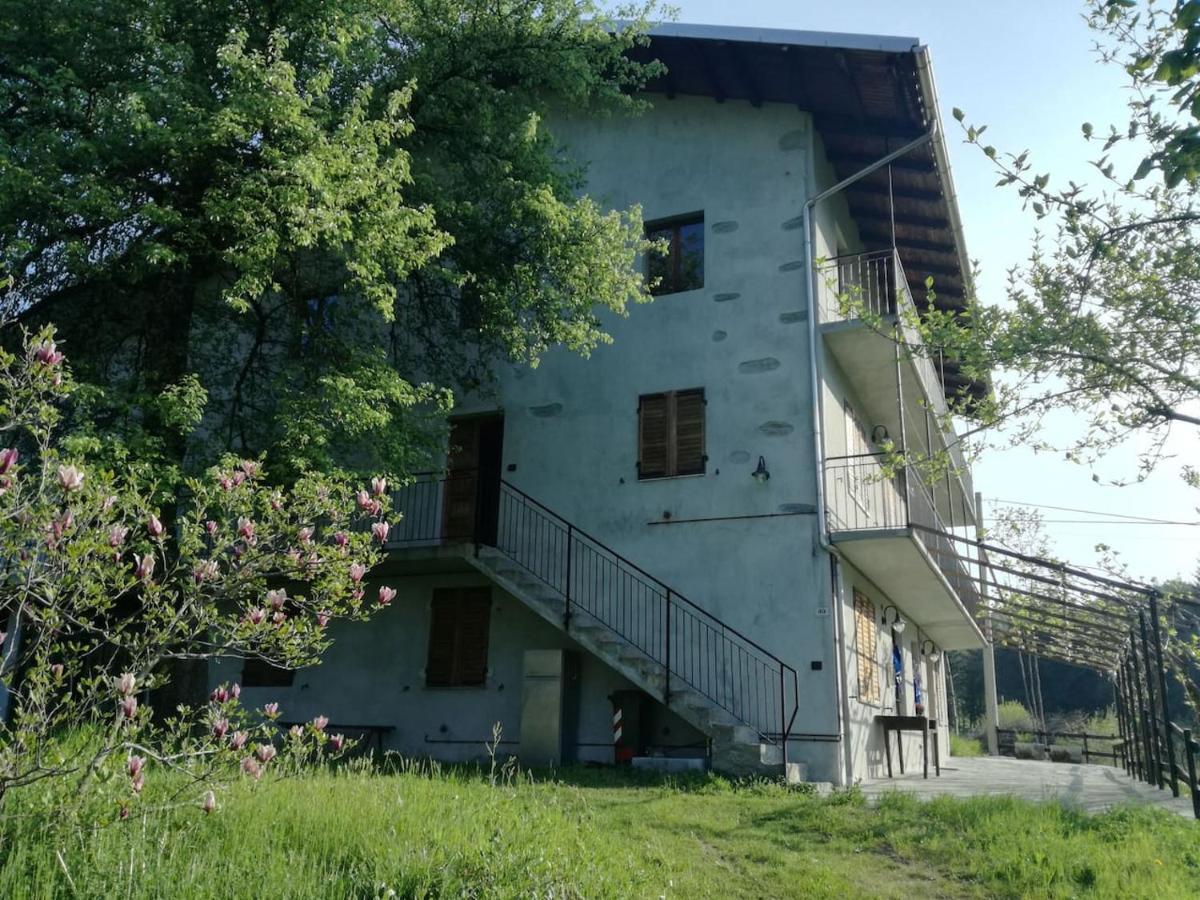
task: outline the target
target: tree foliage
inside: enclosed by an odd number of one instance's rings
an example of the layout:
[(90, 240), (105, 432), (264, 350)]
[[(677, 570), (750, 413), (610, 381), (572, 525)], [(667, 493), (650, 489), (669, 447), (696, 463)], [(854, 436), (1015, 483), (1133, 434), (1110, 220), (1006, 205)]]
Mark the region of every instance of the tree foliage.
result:
[[(14, 279), (0, 301), (7, 310), (57, 321), (85, 379), (95, 383), (89, 415), (137, 452), (168, 428), (153, 405), (163, 388), (194, 372), (211, 399), (191, 460), (211, 460), (222, 451), (271, 452), (286, 472), (336, 466), (407, 471), (420, 459), (455, 391), (484, 387), (500, 360), (533, 361), (556, 344), (586, 353), (605, 338), (597, 309), (619, 313), (648, 295), (633, 261), (645, 247), (638, 209), (610, 213), (576, 194), (582, 172), (561, 153), (544, 121), (556, 109), (603, 114), (636, 110), (631, 94), (655, 68), (631, 63), (623, 52), (640, 39), (645, 9), (623, 10), (635, 24), (619, 27), (590, 1), (332, 0), (293, 3), (166, 0), (54, 0), (39, 5), (2, 0), (0, 44), (0, 260)], [(166, 440), (165, 451), (182, 457), (180, 443)]]
[[(170, 661), (251, 658), (290, 668), (314, 663), (328, 644), (327, 627), (335, 619), (362, 619), (391, 601), (396, 592), (386, 585), (367, 597), (363, 576), (379, 560), (388, 529), (381, 500), (387, 484), (377, 479), (371, 491), (354, 492), (322, 476), (303, 477), (285, 490), (266, 485), (260, 461), (230, 458), (202, 475), (163, 486), (164, 474), (142, 463), (110, 471), (62, 440), (62, 410), (76, 388), (49, 329), (26, 340), (19, 353), (0, 352), (0, 623), (0, 677), (6, 709), (0, 724), (0, 799), (7, 790), (47, 779), (74, 779), (81, 788), (95, 784), (126, 811), (153, 770), (164, 766), (187, 773), (183, 785), (197, 790), (237, 770), (257, 779), (276, 753), (275, 707), (252, 713), (239, 705), (237, 685), (220, 687), (206, 704), (149, 710), (146, 693), (163, 686)], [(285, 743), (298, 757), (331, 740), (333, 750), (345, 747), (341, 736), (326, 737), (322, 720)], [(160, 494), (185, 498), (174, 510), (169, 529), (154, 498)]]

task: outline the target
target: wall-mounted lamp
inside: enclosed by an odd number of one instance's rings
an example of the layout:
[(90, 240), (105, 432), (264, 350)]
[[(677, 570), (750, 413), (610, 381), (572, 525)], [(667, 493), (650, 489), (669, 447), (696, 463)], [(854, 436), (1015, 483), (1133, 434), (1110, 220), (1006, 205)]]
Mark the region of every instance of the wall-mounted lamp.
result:
[(764, 483), (770, 478), (770, 474), (766, 467), (765, 461), (764, 457), (760, 455), (756, 468), (751, 476), (759, 483)]
[[(922, 655), (926, 656), (930, 662), (936, 663), (940, 657), (940, 652), (932, 640), (927, 640), (922, 642), (921, 649)], [(928, 650), (925, 648), (928, 644)]]
[[(892, 630), (898, 633), (902, 633), (906, 625), (905, 621), (902, 618), (897, 607), (893, 605), (889, 605), (884, 608), (881, 621), (884, 626), (890, 626)], [(890, 623), (887, 614), (889, 610), (893, 611), (894, 615)]]
[(879, 445), (888, 441), (890, 437), (888, 429), (885, 425), (880, 424), (873, 427), (871, 434), (871, 440), (873, 444)]

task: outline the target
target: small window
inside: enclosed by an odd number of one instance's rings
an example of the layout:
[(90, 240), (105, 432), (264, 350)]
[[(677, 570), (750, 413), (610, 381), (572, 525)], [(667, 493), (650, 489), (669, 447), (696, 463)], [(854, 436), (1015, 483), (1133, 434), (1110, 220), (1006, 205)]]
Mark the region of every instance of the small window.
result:
[(653, 241), (664, 241), (668, 247), (666, 255), (652, 253), (648, 255), (647, 272), (652, 294), (663, 295), (702, 288), (704, 284), (704, 223), (703, 212), (686, 216), (646, 223), (646, 237)]
[(701, 474), (705, 474), (707, 458), (705, 450), (705, 400), (703, 388), (643, 395), (639, 399), (639, 433), (638, 478), (645, 479)]
[(425, 680), (428, 687), (454, 687), (483, 686), (486, 680), (491, 599), (490, 588), (455, 588), (437, 589), (433, 592), (429, 646)]
[(875, 617), (875, 606), (866, 596), (857, 590), (853, 591), (854, 602), (855, 630), (856, 639), (855, 650), (858, 684), (858, 698), (861, 702), (879, 705), (881, 701), (881, 690), (876, 652), (878, 640), (878, 632)]
[(244, 662), (241, 679), (242, 687), (289, 687), (293, 685), (295, 670), (276, 666), (267, 661), (260, 658), (246, 658)]

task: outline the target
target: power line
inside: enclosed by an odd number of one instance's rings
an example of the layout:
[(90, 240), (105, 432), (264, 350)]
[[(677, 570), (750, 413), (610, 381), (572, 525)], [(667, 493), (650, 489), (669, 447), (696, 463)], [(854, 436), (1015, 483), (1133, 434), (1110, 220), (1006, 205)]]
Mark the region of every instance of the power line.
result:
[(1144, 525), (1157, 526), (1200, 526), (1200, 522), (1158, 521), (1111, 519), (1107, 520), (1093, 519), (1043, 519), (1042, 522), (1046, 524), (1094, 524), (1130, 526)]
[(1121, 519), (1146, 523), (1163, 524), (1182, 524), (1191, 525), (1200, 524), (1200, 522), (1181, 522), (1156, 518), (1123, 514), (1109, 511), (1102, 511), (1035, 503), (1022, 501), (1004, 500), (992, 498), (986, 498), (986, 502), (1022, 506), (1068, 512), (1072, 512), (1090, 515), (1107, 516), (1114, 519)]

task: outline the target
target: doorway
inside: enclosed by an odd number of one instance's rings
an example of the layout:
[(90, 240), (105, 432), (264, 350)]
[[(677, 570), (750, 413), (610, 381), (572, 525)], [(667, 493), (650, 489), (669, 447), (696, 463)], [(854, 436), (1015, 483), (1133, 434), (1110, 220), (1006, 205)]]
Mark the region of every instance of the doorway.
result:
[(442, 535), (444, 540), (472, 540), (478, 543), (492, 545), (496, 542), (498, 525), (503, 439), (503, 414), (488, 415), (451, 420), (450, 447), (444, 502)]

